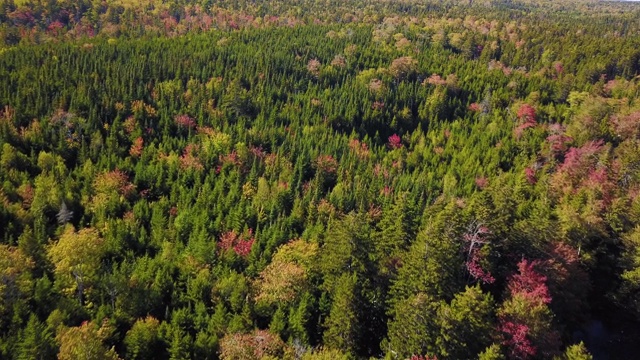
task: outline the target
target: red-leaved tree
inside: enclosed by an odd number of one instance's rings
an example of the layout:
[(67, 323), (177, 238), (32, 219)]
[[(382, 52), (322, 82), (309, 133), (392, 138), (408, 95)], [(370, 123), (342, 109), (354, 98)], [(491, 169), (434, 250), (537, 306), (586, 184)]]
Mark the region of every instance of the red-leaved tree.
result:
[(521, 123), (516, 127), (514, 131), (516, 138), (520, 138), (525, 130), (529, 128), (535, 127), (537, 125), (535, 108), (528, 104), (524, 104), (517, 110), (517, 116)]
[(221, 235), (219, 239), (218, 246), (224, 251), (232, 250), (238, 255), (242, 257), (246, 257), (248, 256), (255, 241), (253, 234), (253, 230), (249, 229), (246, 234), (240, 235), (233, 230), (226, 232)]
[(557, 353), (559, 348), (559, 341), (557, 332), (552, 328), (551, 320), (553, 316), (548, 306), (552, 299), (547, 284), (547, 279), (538, 269), (541, 263), (537, 261), (530, 261), (523, 259), (518, 264), (518, 272), (510, 277), (507, 286), (509, 296), (502, 305), (498, 313), (499, 319), (499, 329), (503, 335), (503, 344), (507, 347), (509, 356), (514, 359), (526, 359), (538, 355), (546, 357), (551, 357)]
[(425, 356), (417, 355), (412, 355), (410, 359), (411, 360), (438, 360), (437, 356), (433, 355), (435, 356), (423, 355)]
[(397, 149), (403, 147), (401, 137), (396, 134), (392, 134), (388, 139), (388, 147), (392, 149)]
[(531, 105), (527, 104), (522, 104), (519, 108), (517, 112), (517, 116), (520, 120), (536, 122), (536, 110)]
[(481, 250), (488, 242), (487, 236), (491, 233), (485, 225), (474, 221), (468, 226), (467, 230), (463, 236), (463, 240), (467, 251), (466, 268), (473, 279), (487, 284), (493, 283), (495, 279), (489, 271), (485, 270), (481, 264), (485, 261), (484, 256)]

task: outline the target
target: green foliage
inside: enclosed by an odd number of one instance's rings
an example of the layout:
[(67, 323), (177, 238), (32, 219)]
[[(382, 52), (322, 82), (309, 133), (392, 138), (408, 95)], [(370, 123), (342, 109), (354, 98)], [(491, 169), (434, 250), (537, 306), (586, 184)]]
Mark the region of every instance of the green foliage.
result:
[(396, 354), (404, 358), (409, 357), (414, 354), (422, 354), (435, 351), (435, 341), (437, 334), (437, 315), (438, 303), (424, 294), (420, 293), (416, 295), (403, 300), (396, 303), (393, 309), (392, 318), (389, 324), (389, 329), (388, 334), (389, 338), (387, 346), (383, 346), (384, 350), (394, 355)]
[(17, 347), (17, 354), (16, 358), (19, 360), (36, 359), (48, 359), (53, 357), (56, 352), (56, 344), (54, 340), (54, 331), (48, 326), (37, 319), (35, 315), (32, 314), (21, 336), (21, 340)]
[(465, 291), (456, 295), (449, 305), (442, 306), (439, 310), (438, 317), (440, 322), (439, 327), (439, 335), (436, 341), (440, 353), (443, 357), (460, 358), (473, 358), (482, 350), (491, 343), (494, 325), (492, 320), (493, 300), (490, 294), (483, 294), (479, 287), (467, 287)]
[[(567, 348), (564, 358), (589, 358), (587, 347), (565, 343), (592, 318), (624, 317), (629, 323), (608, 324), (612, 333), (634, 334), (639, 320), (640, 218), (640, 61), (639, 12), (636, 4), (589, 0), (554, 3), (538, 0), (506, 1), (262, 1), (0, 1), (0, 357), (4, 359), (51, 358), (203, 359), (236, 358), (404, 358), (499, 359), (530, 354), (551, 358)], [(537, 264), (537, 298), (524, 278), (515, 269), (523, 258)], [(627, 354), (634, 343), (625, 341), (608, 352)]]
[(594, 358), (588, 351), (582, 341), (578, 344), (572, 345), (567, 348), (563, 357), (564, 359), (569, 360), (590, 360)]
[(331, 309), (324, 325), (326, 329), (323, 334), (323, 341), (327, 347), (339, 350), (346, 353), (352, 353), (356, 345), (356, 338), (358, 331), (358, 320), (356, 316), (356, 309), (355, 296), (354, 292), (357, 279), (355, 274), (345, 273), (336, 280), (334, 294)]
[(480, 353), (478, 359), (481, 360), (502, 360), (506, 358), (504, 356), (501, 352), (500, 346), (496, 344), (492, 344), (491, 346), (487, 347), (484, 351)]
[(148, 317), (145, 319), (140, 319), (135, 322), (124, 338), (124, 343), (126, 347), (127, 358), (132, 359), (150, 359), (158, 357), (157, 356), (156, 350), (161, 346), (159, 334), (158, 332), (159, 322), (152, 317)]

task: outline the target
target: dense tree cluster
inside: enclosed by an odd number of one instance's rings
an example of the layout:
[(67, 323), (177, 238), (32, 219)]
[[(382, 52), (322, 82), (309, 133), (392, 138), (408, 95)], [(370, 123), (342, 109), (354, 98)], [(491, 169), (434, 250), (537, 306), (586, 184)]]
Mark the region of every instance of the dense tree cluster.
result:
[[(427, 2), (401, 1), (169, 1), (165, 2), (1, 1), (0, 6), (0, 257), (0, 359), (308, 359), (589, 359), (600, 350), (621, 358), (632, 358), (640, 313), (640, 11), (635, 5), (584, 1), (561, 4), (538, 1)], [(615, 348), (591, 336), (590, 327), (604, 325)]]

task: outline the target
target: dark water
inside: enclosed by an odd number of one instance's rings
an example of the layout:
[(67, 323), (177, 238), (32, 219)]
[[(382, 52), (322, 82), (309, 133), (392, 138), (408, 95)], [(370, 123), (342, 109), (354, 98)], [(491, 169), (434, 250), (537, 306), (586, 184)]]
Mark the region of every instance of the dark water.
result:
[(635, 322), (631, 322), (628, 317), (624, 318), (613, 316), (604, 321), (598, 320), (593, 320), (586, 326), (582, 330), (575, 333), (574, 338), (575, 342), (583, 341), (595, 360), (615, 360), (640, 359), (640, 329)]

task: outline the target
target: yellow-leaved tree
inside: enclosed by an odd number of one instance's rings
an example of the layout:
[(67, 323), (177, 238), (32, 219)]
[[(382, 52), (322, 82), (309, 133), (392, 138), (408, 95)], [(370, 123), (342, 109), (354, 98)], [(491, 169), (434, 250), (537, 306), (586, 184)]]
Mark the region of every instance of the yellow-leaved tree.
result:
[(314, 269), (313, 265), (316, 259), (318, 248), (317, 244), (298, 239), (290, 242), (280, 247), (275, 254), (272, 261), (260, 274), (258, 282), (256, 284), (257, 289), (256, 302), (260, 303), (267, 306), (290, 303), (295, 301), (300, 294), (302, 294), (307, 287), (310, 279), (314, 273)]
[(31, 276), (31, 270), (33, 267), (33, 262), (18, 248), (5, 245), (0, 245), (0, 326), (5, 323), (5, 317), (12, 309), (15, 304), (20, 301), (26, 301), (33, 288), (33, 282)]
[(103, 342), (112, 334), (113, 328), (105, 321), (100, 328), (92, 322), (85, 322), (78, 327), (60, 328), (57, 339), (60, 344), (60, 349), (58, 356), (58, 360), (75, 360), (79, 359), (96, 360), (120, 360), (113, 348), (107, 348)]
[(80, 304), (84, 304), (85, 292), (91, 288), (97, 276), (100, 266), (101, 259), (105, 252), (105, 242), (96, 229), (90, 228), (86, 228), (76, 231), (73, 226), (67, 225), (59, 240), (51, 245), (48, 250), (48, 254), (55, 267), (56, 282), (63, 292), (69, 295), (76, 293)]

